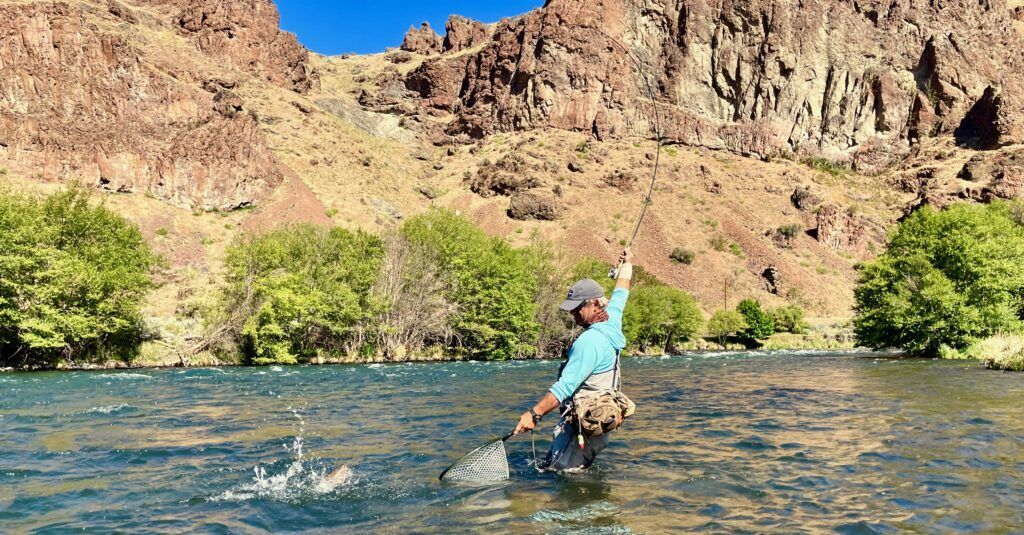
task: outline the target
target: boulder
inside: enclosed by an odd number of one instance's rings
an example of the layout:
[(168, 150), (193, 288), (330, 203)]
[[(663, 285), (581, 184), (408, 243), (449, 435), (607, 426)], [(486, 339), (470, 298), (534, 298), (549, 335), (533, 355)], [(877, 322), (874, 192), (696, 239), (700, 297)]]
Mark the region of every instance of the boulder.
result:
[(816, 208), (822, 204), (823, 200), (821, 197), (811, 192), (810, 187), (796, 187), (790, 197), (792, 205), (801, 211), (808, 212)]
[(221, 115), (227, 118), (232, 118), (242, 111), (243, 107), (243, 100), (236, 94), (228, 90), (224, 90), (217, 93), (213, 98), (214, 110)]
[(517, 220), (527, 220), (531, 219), (542, 220), (556, 220), (562, 216), (564, 209), (554, 196), (542, 195), (531, 192), (520, 192), (512, 195), (508, 210), (508, 216)]

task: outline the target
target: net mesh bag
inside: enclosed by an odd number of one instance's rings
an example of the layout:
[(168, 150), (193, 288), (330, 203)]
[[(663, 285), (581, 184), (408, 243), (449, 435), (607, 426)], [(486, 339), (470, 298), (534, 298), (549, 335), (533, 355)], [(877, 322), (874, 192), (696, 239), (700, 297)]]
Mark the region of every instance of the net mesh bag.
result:
[(476, 449), (457, 461), (441, 474), (440, 479), (448, 481), (498, 481), (508, 479), (510, 475), (504, 440), (499, 440)]

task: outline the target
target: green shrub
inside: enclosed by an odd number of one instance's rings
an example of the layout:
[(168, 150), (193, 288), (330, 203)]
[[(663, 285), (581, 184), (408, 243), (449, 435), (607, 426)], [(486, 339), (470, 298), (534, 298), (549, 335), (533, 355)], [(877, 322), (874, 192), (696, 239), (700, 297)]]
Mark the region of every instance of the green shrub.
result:
[(537, 283), (534, 301), (536, 305), (535, 320), (538, 327), (537, 346), (536, 356), (543, 358), (560, 356), (571, 340), (574, 330), (574, 324), (571, 317), (557, 307), (564, 299), (567, 288), (572, 284), (568, 263), (560, 254), (560, 249), (550, 242), (543, 239), (535, 232), (531, 237), (531, 245), (523, 250), (527, 264)]
[(694, 299), (688, 294), (681, 290), (664, 285), (641, 285), (632, 290), (623, 315), (623, 331), (629, 344), (638, 348), (642, 351), (653, 349), (667, 353), (675, 351), (679, 342), (690, 340), (700, 331), (703, 323), (703, 317)]
[(369, 320), (379, 313), (380, 305), (369, 292), (376, 279), (383, 254), (383, 246), (378, 238), (361, 232), (353, 233), (340, 228), (328, 229), (307, 224), (283, 227), (260, 236), (244, 238), (231, 246), (227, 254), (227, 287), (225, 295), (225, 313), (237, 326), (240, 349), (246, 362), (254, 364), (293, 363), (307, 361), (321, 353), (333, 355), (372, 350), (372, 329)]
[(1001, 202), (988, 205), (954, 205), (942, 213), (925, 206), (903, 222), (891, 237), (888, 250), (876, 259), (862, 267), (855, 295), (856, 300), (854, 326), (859, 343), (876, 348), (898, 348), (920, 354), (936, 354), (943, 344), (955, 349), (966, 348), (972, 340), (985, 338), (998, 332), (1020, 332), (1024, 326), (1021, 319), (1024, 314), (1024, 227), (1012, 221), (1010, 204)]
[(804, 318), (804, 311), (799, 305), (789, 305), (774, 309), (770, 312), (775, 328), (777, 332), (788, 332), (796, 334), (801, 334), (806, 333), (809, 326)]
[(747, 328), (739, 334), (751, 340), (763, 340), (769, 338), (775, 331), (775, 325), (772, 316), (763, 310), (759, 302), (753, 299), (745, 299), (739, 303), (736, 310), (742, 315), (747, 324)]
[(709, 242), (711, 247), (716, 251), (723, 252), (727, 250), (731, 245), (728, 239), (724, 235), (716, 233), (712, 237)]
[(848, 166), (823, 158), (808, 158), (803, 160), (803, 163), (813, 169), (824, 172), (832, 176), (838, 178), (844, 176), (851, 171)]
[(670, 254), (670, 259), (676, 262), (688, 265), (691, 265), (697, 255), (692, 251), (684, 248), (676, 247)]
[(140, 305), (151, 285), (150, 270), (156, 262), (137, 228), (109, 210), (91, 203), (89, 192), (80, 186), (74, 185), (43, 200), (0, 191), (0, 364), (22, 366), (52, 366), (62, 359), (78, 360), (112, 356), (128, 360), (133, 356), (142, 337)]
[(732, 254), (738, 257), (745, 257), (741, 247), (736, 243), (732, 243), (729, 245), (729, 249)]
[(1014, 371), (1024, 371), (1024, 335), (1018, 334), (998, 334), (973, 343), (964, 353), (965, 355), (982, 361), (987, 368)]
[(965, 359), (969, 358), (965, 353), (961, 351), (944, 344), (939, 347), (938, 352), (938, 356), (943, 359), (956, 360)]
[(787, 240), (792, 240), (800, 234), (802, 230), (802, 226), (798, 224), (789, 224), (778, 227), (777, 231), (779, 235), (783, 237)]
[(1024, 201), (1018, 200), (1013, 203), (1011, 207), (1011, 216), (1014, 221), (1020, 225), (1024, 225)]
[(708, 335), (719, 340), (720, 345), (724, 346), (728, 337), (734, 336), (748, 328), (748, 325), (743, 315), (736, 311), (732, 310), (717, 310), (708, 322), (706, 331)]
[(534, 355), (539, 327), (535, 319), (537, 283), (525, 251), (514, 249), (502, 239), (489, 237), (472, 223), (448, 210), (436, 209), (408, 220), (399, 232), (414, 245), (424, 247), (433, 254), (454, 279), (454, 289), (450, 299), (459, 307), (452, 324), (455, 346), (451, 350), (470, 359), (507, 359)]

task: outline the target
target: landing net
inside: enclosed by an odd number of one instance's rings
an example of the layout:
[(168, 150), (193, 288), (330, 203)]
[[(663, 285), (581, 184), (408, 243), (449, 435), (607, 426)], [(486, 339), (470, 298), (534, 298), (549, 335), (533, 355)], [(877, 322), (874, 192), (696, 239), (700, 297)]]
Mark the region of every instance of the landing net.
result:
[(498, 440), (494, 442), (476, 449), (457, 461), (441, 474), (440, 479), (447, 481), (498, 481), (508, 479), (510, 475), (507, 455), (503, 440)]

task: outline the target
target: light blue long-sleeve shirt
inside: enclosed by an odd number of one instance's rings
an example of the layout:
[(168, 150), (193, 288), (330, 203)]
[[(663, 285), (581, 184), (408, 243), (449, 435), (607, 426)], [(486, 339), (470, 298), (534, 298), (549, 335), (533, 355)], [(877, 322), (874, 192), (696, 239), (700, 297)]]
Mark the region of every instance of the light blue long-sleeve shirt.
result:
[(608, 320), (590, 326), (575, 340), (569, 351), (568, 359), (557, 382), (550, 388), (550, 392), (561, 402), (572, 396), (591, 375), (608, 371), (615, 367), (617, 353), (625, 347), (626, 342), (622, 329), (622, 318), (629, 291), (623, 288), (618, 288), (613, 291), (606, 309)]

